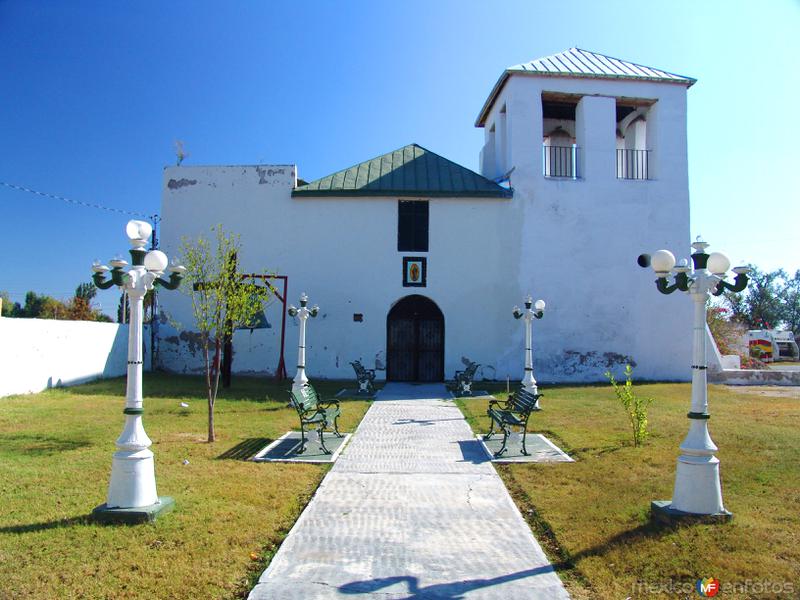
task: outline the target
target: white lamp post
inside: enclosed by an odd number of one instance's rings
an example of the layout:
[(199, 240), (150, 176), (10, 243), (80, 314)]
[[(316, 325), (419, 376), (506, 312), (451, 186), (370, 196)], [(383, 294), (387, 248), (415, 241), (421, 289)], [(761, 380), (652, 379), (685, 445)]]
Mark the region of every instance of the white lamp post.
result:
[(307, 308), (308, 301), (308, 297), (304, 291), (300, 298), (300, 307), (299, 309), (292, 305), (289, 305), (288, 312), (291, 317), (297, 316), (300, 321), (300, 326), (298, 356), (297, 371), (293, 381), (292, 391), (298, 393), (304, 385), (308, 384), (308, 379), (305, 370), (305, 340), (306, 322), (309, 316), (316, 317), (319, 311), (319, 307), (315, 305), (311, 309)]
[(168, 264), (167, 256), (159, 250), (146, 251), (144, 247), (153, 231), (151, 225), (144, 221), (131, 220), (125, 228), (131, 244), (131, 267), (125, 272), (128, 263), (118, 256), (111, 261), (110, 280), (105, 280), (110, 268), (98, 263), (93, 264), (93, 281), (98, 288), (107, 289), (115, 285), (127, 292), (130, 304), (126, 402), (124, 410), (125, 424), (122, 434), (116, 441), (117, 450), (113, 456), (112, 470), (106, 503), (94, 508), (93, 515), (99, 521), (132, 523), (153, 520), (158, 513), (172, 507), (174, 501), (168, 497), (158, 497), (156, 491), (153, 454), (149, 449), (151, 442), (144, 430), (142, 422), (143, 407), (142, 390), (142, 336), (143, 300), (146, 293), (156, 285), (172, 290), (178, 287), (186, 269), (176, 265), (171, 266), (169, 281), (160, 278)]
[(537, 383), (533, 374), (532, 349), (532, 323), (534, 319), (542, 319), (546, 305), (544, 301), (540, 299), (533, 303), (532, 297), (529, 294), (524, 303), (525, 311), (520, 310), (519, 307), (515, 306), (512, 313), (515, 319), (523, 319), (525, 326), (525, 372), (521, 383), (524, 389), (537, 397), (535, 406), (539, 409), (538, 390)]
[[(736, 292), (742, 292), (748, 284), (747, 267), (737, 267), (732, 270), (736, 275), (733, 285), (723, 280), (730, 265), (729, 259), (722, 253), (704, 253), (708, 245), (699, 236), (692, 246), (695, 251), (691, 256), (692, 264), (684, 259), (677, 263), (673, 254), (667, 250), (660, 250), (651, 255), (640, 255), (638, 262), (643, 267), (651, 265), (657, 275), (656, 286), (660, 293), (669, 294), (677, 290), (688, 293), (694, 304), (692, 368), (692, 390), (691, 409), (687, 416), (690, 421), (689, 432), (680, 447), (681, 454), (678, 459), (672, 501), (653, 501), (651, 514), (658, 520), (670, 520), (678, 518), (705, 516), (715, 520), (725, 520), (733, 516), (723, 506), (719, 473), (719, 460), (713, 455), (718, 449), (711, 438), (708, 429), (708, 418), (706, 346), (706, 304), (710, 295), (720, 296), (726, 289)], [(674, 283), (668, 284), (669, 274), (674, 274)]]

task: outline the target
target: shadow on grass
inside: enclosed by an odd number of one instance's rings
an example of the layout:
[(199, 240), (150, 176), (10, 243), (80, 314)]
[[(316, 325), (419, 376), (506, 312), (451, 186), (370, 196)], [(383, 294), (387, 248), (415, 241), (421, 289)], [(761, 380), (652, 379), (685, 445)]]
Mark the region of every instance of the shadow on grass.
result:
[(267, 438), (248, 438), (216, 457), (219, 460), (240, 460), (244, 461), (248, 460), (274, 440)]
[(2, 453), (32, 456), (47, 456), (87, 447), (92, 445), (90, 441), (52, 437), (40, 434), (30, 434), (21, 433), (17, 434), (5, 434), (2, 438)]
[(627, 531), (621, 532), (594, 546), (575, 553), (570, 553), (559, 540), (549, 522), (541, 515), (528, 494), (514, 477), (511, 465), (498, 465), (498, 470), (504, 474), (503, 478), (508, 489), (538, 541), (545, 549), (556, 571), (564, 572), (566, 576), (572, 578), (581, 584), (588, 591), (593, 592), (592, 584), (576, 564), (586, 558), (593, 557), (601, 558), (622, 547), (629, 553), (639, 544), (645, 541), (659, 539), (684, 526), (692, 526), (680, 524), (662, 525), (648, 522)]
[[(174, 375), (162, 373), (145, 373), (143, 381), (143, 398), (163, 398), (205, 400), (207, 396), (207, 391), (205, 377), (192, 375)], [(232, 387), (225, 389), (220, 385), (218, 399), (235, 401), (240, 400), (256, 402), (274, 401), (287, 395), (292, 382), (278, 382), (252, 377), (241, 377), (234, 380)], [(97, 381), (69, 388), (69, 393), (88, 396), (105, 395), (124, 397), (126, 392), (126, 377)]]
[(626, 548), (628, 552), (638, 544), (646, 541), (659, 539), (681, 527), (692, 526), (689, 524), (659, 525), (648, 522), (630, 530), (622, 532), (597, 545), (582, 551), (572, 554), (565, 551), (562, 560), (554, 565), (557, 570), (574, 569), (577, 562), (590, 557), (602, 558), (608, 554), (622, 547)]
[[(236, 401), (245, 401), (261, 403), (274, 402), (285, 404), (288, 400), (292, 383), (290, 379), (278, 381), (270, 377), (239, 376), (234, 373), (231, 388), (224, 388), (220, 386), (217, 400)], [(149, 398), (187, 399), (205, 401), (207, 396), (205, 375), (189, 375), (160, 372), (145, 372), (143, 382), (143, 394), (145, 401)], [(96, 381), (68, 388), (68, 393), (85, 396), (106, 395), (124, 397), (126, 392), (126, 377), (121, 377)], [(313, 383), (320, 395), (326, 398), (331, 397), (342, 388), (342, 382), (336, 381), (320, 380)], [(339, 400), (363, 400), (363, 398), (346, 397)]]
[(4, 526), (0, 528), (0, 534), (16, 534), (36, 532), (49, 530), (64, 527), (72, 527), (78, 525), (86, 525), (92, 523), (91, 515), (87, 514), (63, 519), (59, 519), (45, 522), (22, 525)]

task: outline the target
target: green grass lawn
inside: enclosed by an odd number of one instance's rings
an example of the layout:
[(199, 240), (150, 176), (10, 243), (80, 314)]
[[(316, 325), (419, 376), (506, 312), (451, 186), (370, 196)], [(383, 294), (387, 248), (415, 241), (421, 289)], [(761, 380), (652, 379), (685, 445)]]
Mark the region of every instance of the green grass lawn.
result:
[[(196, 377), (144, 374), (145, 428), (154, 445), (158, 494), (175, 497), (176, 509), (151, 524), (132, 526), (104, 526), (91, 523), (86, 515), (105, 500), (115, 441), (123, 429), (124, 378), (35, 394), (0, 399), (0, 598), (83, 599), (169, 598), (173, 599), (238, 598), (246, 595), (326, 472), (328, 465), (257, 463), (226, 457), (240, 454), (236, 449), (261, 447), (298, 425), (297, 413), (286, 406), (290, 381), (281, 384), (253, 378), (235, 377), (231, 390), (222, 390), (216, 405), (217, 443), (206, 444), (207, 411), (203, 378)], [(368, 407), (368, 402), (355, 400), (342, 402), (341, 431), (353, 431)], [(315, 385), (324, 397), (346, 386), (332, 382)]]
[[(800, 394), (796, 388), (762, 389), (709, 386), (710, 432), (719, 449), (724, 503), (735, 519), (724, 525), (692, 525), (661, 529), (648, 523), (650, 500), (671, 498), (678, 447), (688, 431), (689, 384), (634, 385), (638, 393), (656, 398), (649, 411), (651, 436), (640, 449), (631, 446), (627, 418), (608, 385), (546, 388), (541, 403), (543, 410), (532, 417), (529, 431), (543, 433), (575, 459), (576, 463), (498, 465), (497, 469), (574, 598), (701, 597), (692, 590), (680, 595), (678, 586), (693, 585), (699, 577), (717, 577), (722, 585), (752, 582), (749, 589), (719, 595), (726, 598), (800, 598)], [(487, 400), (467, 399), (458, 402), (476, 432), (488, 431)], [(764, 582), (792, 584), (792, 593), (774, 594), (775, 588), (762, 586)]]

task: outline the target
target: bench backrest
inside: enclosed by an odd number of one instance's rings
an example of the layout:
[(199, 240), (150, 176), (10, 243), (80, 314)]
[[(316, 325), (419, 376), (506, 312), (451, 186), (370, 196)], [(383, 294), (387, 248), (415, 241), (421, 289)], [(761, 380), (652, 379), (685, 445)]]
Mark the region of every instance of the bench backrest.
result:
[(361, 365), (360, 361), (357, 360), (350, 363), (353, 367), (356, 373), (357, 377), (362, 378), (367, 376), (367, 372), (365, 368)]
[(318, 402), (318, 397), (316, 392), (311, 384), (305, 384), (299, 392), (290, 391), (290, 400), (295, 409), (301, 414), (311, 410), (316, 410)]
[(471, 362), (464, 371), (464, 375), (468, 378), (472, 379), (476, 373), (477, 369), (480, 365), (475, 362)]
[(517, 389), (509, 399), (508, 407), (512, 412), (523, 413), (528, 413), (535, 409), (535, 406), (538, 396), (531, 393), (523, 388)]

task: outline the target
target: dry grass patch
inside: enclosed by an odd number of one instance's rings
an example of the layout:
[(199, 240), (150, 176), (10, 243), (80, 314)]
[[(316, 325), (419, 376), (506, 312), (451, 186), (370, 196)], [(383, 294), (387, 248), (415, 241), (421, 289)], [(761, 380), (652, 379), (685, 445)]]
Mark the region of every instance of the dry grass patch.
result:
[[(288, 383), (278, 384), (252, 378), (235, 377), (232, 389), (221, 391), (216, 407), (218, 442), (205, 443), (207, 414), (202, 378), (144, 374), (145, 427), (153, 443), (159, 494), (175, 497), (177, 508), (152, 524), (133, 526), (104, 526), (91, 523), (86, 516), (97, 505), (105, 501), (114, 443), (123, 428), (124, 379), (111, 380), (31, 395), (0, 399), (0, 598), (123, 598), (235, 598), (245, 596), (326, 472), (328, 465), (251, 463), (241, 459), (249, 448), (261, 447), (298, 425), (295, 411), (286, 407)], [(352, 432), (368, 407), (367, 401), (343, 401), (340, 429)], [(323, 395), (331, 395), (343, 386), (332, 383), (314, 384)]]
[[(498, 465), (500, 474), (575, 598), (677, 597), (668, 587), (691, 585), (700, 577), (717, 577), (723, 585), (765, 581), (792, 584), (794, 592), (776, 597), (796, 597), (800, 592), (800, 518), (797, 514), (800, 492), (798, 429), (800, 425), (800, 400), (795, 395), (755, 394), (734, 387), (710, 386), (710, 432), (719, 449), (725, 507), (734, 513), (733, 522), (723, 525), (693, 525), (665, 529), (649, 525), (649, 501), (671, 497), (678, 447), (688, 431), (689, 384), (652, 384), (635, 386), (638, 393), (656, 398), (649, 411), (651, 436), (640, 449), (632, 447), (626, 418), (609, 385), (547, 388), (541, 402), (544, 410), (531, 418), (530, 431), (543, 433), (575, 459), (575, 463)], [(476, 432), (487, 432), (486, 400), (458, 400)], [(769, 598), (773, 595), (752, 584), (749, 590), (724, 594), (726, 598)]]

